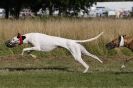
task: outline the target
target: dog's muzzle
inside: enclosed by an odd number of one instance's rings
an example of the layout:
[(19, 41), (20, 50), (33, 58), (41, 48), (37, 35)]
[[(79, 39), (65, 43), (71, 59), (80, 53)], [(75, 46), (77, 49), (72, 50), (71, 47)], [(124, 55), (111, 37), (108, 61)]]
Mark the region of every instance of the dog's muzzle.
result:
[(8, 39), (5, 43), (6, 46), (10, 48), (12, 48), (16, 46), (16, 44), (15, 43), (11, 43), (10, 39), (9, 41)]
[(115, 45), (111, 43), (108, 43), (105, 45), (108, 50), (112, 49), (116, 47)]

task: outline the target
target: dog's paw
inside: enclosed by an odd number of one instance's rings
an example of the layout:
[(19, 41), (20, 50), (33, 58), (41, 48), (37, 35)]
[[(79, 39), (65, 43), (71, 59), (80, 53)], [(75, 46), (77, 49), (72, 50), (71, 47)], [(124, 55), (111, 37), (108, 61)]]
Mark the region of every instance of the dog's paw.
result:
[(32, 54), (29, 55), (33, 58), (37, 58), (38, 57)]
[(25, 56), (23, 54), (19, 54), (21, 56)]
[(123, 65), (122, 64), (121, 69), (124, 69), (125, 67), (125, 65)]
[(99, 60), (101, 61), (99, 62), (103, 64), (103, 61)]

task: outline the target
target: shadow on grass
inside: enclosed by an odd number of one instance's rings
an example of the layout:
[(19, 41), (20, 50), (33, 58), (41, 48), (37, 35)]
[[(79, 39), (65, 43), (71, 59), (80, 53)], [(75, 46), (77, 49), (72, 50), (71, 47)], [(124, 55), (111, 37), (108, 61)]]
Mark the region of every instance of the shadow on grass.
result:
[(105, 72), (98, 72), (96, 73), (108, 74), (120, 75), (121, 74), (133, 74), (133, 71), (109, 71)]
[[(44, 70), (49, 71), (47, 70), (52, 71), (57, 71), (70, 72), (75, 72), (77, 71), (73, 71), (69, 69), (67, 68), (69, 67), (41, 67), (43, 68), (31, 67), (30, 68), (28, 67), (29, 68), (24, 67), (26, 68), (22, 67), (15, 68), (11, 67), (7, 67), (3, 68), (0, 68), (0, 71), (5, 70), (10, 71), (8, 72), (19, 71), (24, 71), (22, 72), (27, 71), (46, 71)], [(109, 71), (99, 72), (101, 71), (97, 72), (95, 72), (91, 71), (93, 72), (89, 72), (86, 74), (90, 73), (88, 74), (99, 73), (97, 74), (101, 73), (104, 74), (102, 73), (107, 74), (113, 74), (117, 75), (124, 74), (133, 74), (133, 71)]]
[(122, 74), (133, 74), (133, 72), (111, 72), (114, 74), (119, 74), (117, 75)]
[(72, 72), (74, 72), (67, 69), (69, 68), (65, 67), (51, 67), (37, 68), (31, 68), (33, 67), (29, 68), (13, 68), (8, 67), (4, 68), (0, 68), (0, 70), (4, 70), (13, 71), (25, 71), (38, 70), (52, 70), (56, 71), (54, 70), (61, 71)]

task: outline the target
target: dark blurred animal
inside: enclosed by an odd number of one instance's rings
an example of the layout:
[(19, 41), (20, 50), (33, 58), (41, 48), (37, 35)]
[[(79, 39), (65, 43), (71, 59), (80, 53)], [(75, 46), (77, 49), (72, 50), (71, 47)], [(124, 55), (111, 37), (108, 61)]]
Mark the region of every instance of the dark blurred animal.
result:
[[(118, 37), (114, 39), (110, 42), (106, 44), (106, 48), (110, 50), (111, 49), (113, 49), (119, 47), (125, 47), (129, 49), (133, 52), (133, 37), (128, 37), (125, 35), (122, 35), (118, 36)], [(131, 58), (126, 60), (125, 59), (123, 66), (122, 64), (121, 68), (125, 68), (125, 64), (133, 58)]]

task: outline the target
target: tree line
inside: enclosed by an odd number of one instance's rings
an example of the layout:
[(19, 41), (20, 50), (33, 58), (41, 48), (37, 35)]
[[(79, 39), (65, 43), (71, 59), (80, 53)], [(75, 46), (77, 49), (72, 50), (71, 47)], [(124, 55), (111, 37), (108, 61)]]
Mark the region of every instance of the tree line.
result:
[(53, 7), (55, 7), (59, 9), (59, 15), (61, 15), (61, 13), (66, 13), (69, 8), (69, 10), (72, 9), (75, 11), (78, 11), (80, 9), (85, 9), (85, 7), (89, 7), (93, 4), (97, 2), (110, 1), (130, 1), (128, 0), (0, 0), (0, 8), (4, 8), (5, 10), (5, 18), (9, 19), (7, 18), (9, 18), (9, 13), (13, 13), (12, 14), (17, 20), (19, 17), (20, 11), (24, 8), (29, 8), (33, 11), (31, 12), (37, 13), (37, 11), (41, 8), (46, 9), (44, 8), (49, 8), (49, 13), (50, 11), (49, 15), (52, 15), (53, 9)]
[(63, 11), (64, 13), (68, 10), (66, 9), (75, 9), (73, 10), (85, 9), (85, 7), (89, 7), (90, 6), (98, 0), (0, 0), (1, 1), (0, 4), (0, 8), (4, 8), (5, 10), (5, 18), (9, 19), (7, 18), (9, 18), (9, 13), (12, 13), (15, 18), (18, 19), (19, 17), (20, 11), (24, 8), (29, 8), (33, 11), (32, 12), (36, 13), (40, 8), (46, 9), (44, 8), (49, 8), (49, 10), (50, 14), (48, 15), (52, 15), (53, 10), (53, 6), (59, 9), (59, 16)]

